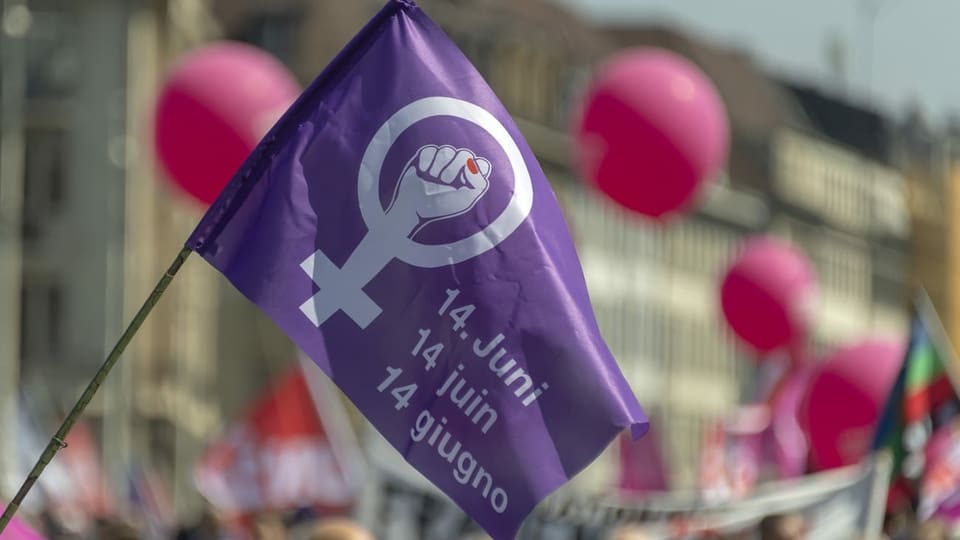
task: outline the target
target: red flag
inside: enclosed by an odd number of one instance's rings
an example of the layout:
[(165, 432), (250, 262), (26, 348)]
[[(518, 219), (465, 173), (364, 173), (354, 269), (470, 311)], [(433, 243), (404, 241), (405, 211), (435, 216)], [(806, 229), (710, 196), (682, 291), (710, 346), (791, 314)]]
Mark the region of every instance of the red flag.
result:
[(105, 472), (100, 465), (100, 456), (94, 435), (88, 423), (77, 423), (66, 438), (67, 447), (62, 450), (59, 457), (71, 475), (75, 491), (74, 495), (81, 506), (90, 514), (96, 516), (107, 516), (113, 512), (113, 500), (106, 479)]
[(636, 493), (665, 492), (669, 490), (668, 473), (668, 466), (663, 458), (659, 434), (652, 426), (646, 436), (635, 441), (627, 433), (621, 434), (619, 447), (621, 468), (620, 473), (620, 489), (625, 492)]
[(700, 477), (701, 491), (707, 501), (720, 503), (744, 498), (752, 491), (759, 477), (760, 470), (762, 435), (770, 426), (770, 415), (767, 406), (741, 406), (728, 418), (708, 427), (702, 448)]
[(84, 421), (76, 423), (65, 439), (66, 445), (58, 454), (45, 474), (39, 479), (39, 487), (43, 494), (48, 509), (69, 529), (76, 531), (84, 531), (93, 524), (91, 518), (109, 516), (114, 510), (113, 500), (104, 470), (101, 466), (101, 458), (92, 427)]
[(731, 498), (731, 489), (727, 466), (727, 444), (726, 433), (722, 422), (716, 422), (707, 427), (701, 447), (700, 478), (700, 489), (704, 499), (710, 502), (725, 502)]
[(353, 503), (357, 486), (350, 464), (339, 458), (337, 434), (321, 417), (320, 410), (335, 406), (330, 399), (319, 409), (306, 376), (300, 366), (296, 366), (276, 381), (219, 440), (209, 446), (197, 466), (196, 477), (198, 488), (214, 505), (231, 517), (239, 517), (258, 512), (280, 512), (310, 507), (322, 512), (336, 512), (345, 510)]

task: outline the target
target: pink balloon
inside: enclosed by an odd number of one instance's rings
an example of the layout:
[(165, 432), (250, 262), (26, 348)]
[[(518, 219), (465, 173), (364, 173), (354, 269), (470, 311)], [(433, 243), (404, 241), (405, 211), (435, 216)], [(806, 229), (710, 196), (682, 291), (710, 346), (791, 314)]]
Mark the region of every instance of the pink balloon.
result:
[(261, 138), (300, 93), (299, 83), (280, 62), (258, 48), (240, 43), (219, 42), (198, 49), (186, 55), (168, 76), (158, 98), (155, 111), (155, 148), (157, 156), (169, 178), (187, 193), (206, 205), (211, 204)]
[(819, 471), (857, 463), (867, 454), (875, 433), (877, 422), (902, 364), (905, 347), (904, 342), (881, 339), (869, 339), (855, 345), (841, 348), (830, 355), (814, 372), (808, 389), (801, 403), (799, 419), (809, 441), (813, 464)]
[(728, 155), (729, 127), (724, 106), (713, 84), (695, 65), (674, 53), (654, 48), (638, 48), (615, 55), (600, 69), (584, 99), (575, 132), (578, 167), (582, 176), (613, 200), (628, 209), (653, 218), (661, 219), (690, 206), (703, 183), (720, 171)]
[(760, 236), (749, 239), (723, 278), (720, 291), (723, 314), (736, 335), (762, 355), (798, 342), (806, 334), (812, 303), (815, 297), (815, 275), (810, 263), (803, 253), (785, 242), (769, 236)]

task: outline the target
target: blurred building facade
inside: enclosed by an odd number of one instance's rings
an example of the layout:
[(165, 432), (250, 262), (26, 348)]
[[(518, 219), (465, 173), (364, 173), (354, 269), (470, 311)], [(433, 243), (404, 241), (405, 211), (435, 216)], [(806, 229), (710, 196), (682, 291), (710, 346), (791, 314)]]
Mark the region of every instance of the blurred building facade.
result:
[[(907, 181), (891, 166), (888, 144), (853, 140), (817, 119), (843, 109), (854, 119), (872, 115), (836, 98), (804, 94), (805, 89), (761, 74), (748, 58), (661, 28), (596, 29), (543, 0), (421, 0), (422, 7), (446, 30), (481, 71), (517, 121), (557, 191), (577, 243), (601, 328), (643, 405), (661, 422), (677, 488), (695, 483), (701, 437), (708, 423), (732, 408), (748, 393), (754, 363), (724, 327), (716, 290), (722, 273), (744, 235), (770, 230), (788, 237), (806, 249), (816, 265), (822, 290), (815, 339), (818, 352), (878, 330), (904, 334), (908, 278), (905, 270), (921, 249), (936, 256), (937, 247), (906, 243), (910, 225), (905, 206)], [(14, 395), (9, 381), (20, 381), (28, 394), (44, 396), (52, 410), (70, 406), (192, 228), (202, 211), (163, 183), (150, 152), (150, 107), (164, 71), (178, 54), (208, 39), (224, 37), (256, 43), (285, 61), (306, 84), (383, 3), (378, 0), (134, 0), (4, 0), (0, 102), (0, 386), (1, 395)], [(186, 515), (198, 507), (191, 480), (193, 461), (204, 444), (292, 354), (292, 347), (273, 325), (206, 265), (190, 261), (118, 366), (89, 414), (101, 428), (113, 485), (125, 486), (124, 470), (134, 458), (145, 459), (174, 481), (177, 509)], [(571, 170), (572, 141), (567, 136), (571, 106), (598, 62), (620, 47), (651, 44), (673, 49), (697, 62), (714, 81), (728, 106), (733, 133), (729, 166), (690, 217), (661, 226), (632, 217), (582, 185)], [(583, 477), (584, 490), (611, 484), (615, 466), (609, 454)], [(3, 401), (0, 428), (12, 425), (15, 406)], [(936, 272), (936, 261), (919, 270), (910, 276)]]
[[(2, 32), (0, 36), (0, 122), (0, 397), (0, 429), (5, 433), (14, 433), (18, 424), (18, 402), (12, 397), (17, 395), (20, 366), (20, 303), (22, 276), (22, 244), (20, 226), (22, 220), (23, 166), (23, 110), (25, 97), (26, 57), (23, 41), (26, 24), (16, 16), (10, 21), (11, 14), (22, 13), (26, 9), (22, 2), (5, 1), (3, 5)], [(17, 447), (12, 437), (4, 437), (0, 445), (0, 479), (3, 495), (9, 497), (16, 488), (18, 479)]]
[(956, 282), (951, 277), (957, 275), (954, 258), (957, 251), (955, 246), (956, 232), (951, 229), (957, 221), (953, 218), (956, 178), (947, 144), (948, 140), (936, 133), (928, 127), (919, 110), (912, 110), (897, 126), (896, 158), (899, 168), (904, 171), (908, 185), (908, 205), (913, 233), (911, 240), (911, 262), (909, 279), (912, 287), (926, 289), (953, 343), (958, 339), (957, 317)]
[[(123, 313), (123, 244), (125, 168), (122, 137), (126, 131), (126, 9), (108, 2), (80, 7), (64, 2), (7, 2), (4, 12), (4, 103), (19, 105), (4, 110), (4, 207), (18, 209), (4, 216), (6, 249), (10, 249), (4, 284), (10, 291), (2, 296), (5, 307), (4, 327), (18, 329), (5, 344), (3, 361), (10, 374), (11, 389), (4, 396), (10, 408), (17, 407), (18, 381), (24, 382), (22, 392), (58, 417), (79, 393), (84, 377), (92, 376)], [(121, 393), (112, 393), (111, 399), (121, 398)], [(101, 400), (95, 408), (103, 409)]]
[(611, 32), (621, 46), (660, 46), (677, 52), (697, 63), (714, 82), (726, 104), (731, 123), (732, 143), (728, 169), (730, 186), (757, 195), (769, 205), (770, 215), (766, 229), (801, 246), (814, 263), (821, 289), (819, 304), (816, 308), (813, 350), (817, 353), (873, 332), (902, 333), (907, 290), (906, 275), (910, 228), (904, 176), (893, 165), (893, 138), (891, 122), (877, 113), (841, 97), (827, 95), (762, 71), (742, 52), (715, 47), (664, 27), (616, 28)]
[(911, 225), (908, 203), (908, 184), (902, 172), (896, 167), (894, 126), (891, 120), (866, 107), (807, 86), (781, 81), (796, 102), (807, 124), (804, 129), (780, 133), (775, 137), (776, 178), (779, 197), (790, 212), (806, 223), (791, 225), (817, 265), (823, 294), (818, 314), (817, 336), (821, 343), (832, 347), (875, 332), (905, 338), (907, 308), (913, 294), (909, 281)]
[[(718, 307), (718, 283), (745, 235), (767, 231), (790, 240), (806, 252), (816, 269), (820, 289), (818, 303), (811, 312), (815, 325), (808, 352), (816, 358), (831, 349), (877, 333), (901, 337), (906, 330), (907, 274), (910, 232), (905, 179), (893, 166), (890, 129), (884, 117), (845, 100), (806, 89), (763, 72), (743, 53), (707, 44), (670, 29), (653, 26), (604, 29), (618, 47), (655, 46), (672, 50), (697, 63), (714, 82), (727, 107), (731, 128), (731, 150), (726, 173), (694, 216), (662, 228), (644, 224), (623, 225), (628, 244), (637, 244), (644, 235), (671, 248), (642, 256), (635, 266), (652, 265), (675, 286), (650, 285), (664, 297), (660, 302), (646, 300), (636, 303), (658, 312), (666, 323), (662, 331), (673, 347), (661, 351), (658, 360), (667, 368), (645, 384), (661, 385), (670, 405), (664, 408), (664, 421), (670, 426), (668, 455), (674, 458), (674, 483), (683, 488), (693, 484), (703, 427), (742, 400), (751, 398), (753, 354), (733, 342)], [(590, 246), (583, 253), (590, 283), (606, 281), (596, 274), (591, 276)], [(633, 382), (642, 399), (648, 399), (640, 376)], [(597, 231), (597, 243), (617, 233)], [(643, 327), (620, 319), (633, 332)], [(626, 361), (639, 367), (650, 363)], [(596, 265), (610, 268), (610, 260)], [(606, 330), (618, 324), (608, 320)], [(636, 344), (624, 351), (638, 351)]]
[[(2, 206), (0, 325), (0, 363), (3, 367), (5, 421), (14, 422), (17, 391), (38, 416), (38, 433), (49, 435), (75, 401), (196, 223), (201, 211), (162, 183), (151, 153), (151, 109), (163, 71), (178, 53), (216, 36), (216, 27), (203, 2), (190, 0), (104, 0), (86, 3), (69, 0), (23, 0), (4, 3), (3, 63)], [(199, 507), (192, 485), (192, 460), (205, 439), (221, 425), (216, 388), (219, 280), (213, 272), (200, 264), (188, 264), (111, 374), (85, 416), (101, 435), (102, 463), (119, 506), (124, 506), (133, 466), (152, 466), (174, 482), (178, 509), (188, 514)], [(21, 475), (4, 483), (5, 495), (23, 478), (24, 463), (11, 464)]]

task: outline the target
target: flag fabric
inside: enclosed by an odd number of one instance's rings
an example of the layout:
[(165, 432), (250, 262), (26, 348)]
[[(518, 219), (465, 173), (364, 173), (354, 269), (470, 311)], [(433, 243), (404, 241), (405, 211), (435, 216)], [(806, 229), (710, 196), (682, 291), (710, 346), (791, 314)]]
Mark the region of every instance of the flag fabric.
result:
[(338, 512), (347, 510), (354, 502), (359, 485), (351, 470), (339, 459), (332, 436), (320, 415), (301, 366), (296, 364), (271, 384), (235, 424), (229, 427), (223, 436), (208, 447), (197, 464), (195, 475), (198, 490), (229, 520), (240, 523), (261, 512), (293, 512), (302, 508), (309, 508), (318, 512)]
[(758, 367), (756, 381), (752, 386), (750, 402), (767, 404), (771, 415), (770, 425), (763, 435), (761, 443), (761, 476), (767, 478), (787, 479), (801, 476), (806, 472), (808, 455), (808, 444), (803, 430), (798, 421), (798, 409), (814, 371), (812, 365), (804, 359), (804, 353), (796, 346), (791, 346), (791, 351), (777, 351), (764, 356)]
[(926, 520), (934, 516), (953, 522), (960, 520), (960, 424), (954, 421), (948, 423), (935, 432), (927, 443), (924, 453), (926, 466), (920, 484), (917, 514), (921, 520)]
[(556, 533), (556, 538), (579, 539), (612, 538), (610, 531), (618, 525), (633, 524), (642, 526), (651, 538), (757, 538), (748, 533), (758, 532), (756, 526), (766, 515), (803, 513), (810, 528), (807, 538), (822, 540), (827, 539), (880, 538), (884, 517), (884, 501), (890, 473), (890, 460), (885, 456), (875, 456), (855, 465), (807, 475), (794, 479), (759, 484), (746, 499), (705, 506), (702, 498), (688, 492), (675, 492), (652, 495), (641, 500), (603, 497), (577, 498), (556, 497), (541, 505), (522, 530), (519, 539), (544, 539), (543, 529), (546, 524)]
[(769, 409), (764, 405), (740, 406), (731, 416), (708, 426), (701, 451), (700, 487), (703, 499), (709, 503), (715, 504), (744, 499), (751, 493), (760, 476), (763, 453), (763, 443), (771, 425)]
[(176, 521), (171, 495), (167, 487), (155, 473), (142, 465), (134, 463), (129, 467), (128, 480), (128, 500), (132, 512), (137, 515), (142, 523), (144, 536), (150, 539), (158, 539), (169, 538), (170, 532), (174, 527)]
[(718, 421), (710, 424), (706, 428), (701, 446), (701, 451), (699, 477), (699, 485), (702, 499), (711, 505), (729, 501), (732, 497), (732, 488), (729, 477), (726, 435), (723, 422)]
[(927, 318), (918, 313), (913, 317), (909, 343), (903, 364), (880, 418), (872, 447), (872, 451), (887, 450), (892, 453), (894, 492), (891, 496), (895, 501), (904, 496), (914, 501), (917, 497), (916, 488), (927, 467), (924, 451), (933, 433), (939, 429), (956, 416), (960, 404), (947, 369), (945, 351), (932, 337)]
[(808, 455), (808, 444), (803, 430), (798, 421), (798, 409), (807, 389), (814, 370), (811, 366), (800, 366), (785, 374), (782, 383), (768, 399), (772, 413), (771, 424), (764, 437), (765, 453), (764, 462), (774, 465), (778, 478), (784, 479), (802, 476), (806, 472)]
[(620, 490), (629, 494), (642, 494), (669, 491), (669, 464), (664, 460), (660, 436), (652, 427), (643, 438), (636, 440), (626, 434), (622, 434), (619, 439), (620, 466), (619, 485)]
[(187, 243), (275, 321), (333, 380), (400, 453), (496, 538), (511, 538), (535, 504), (588, 465), (627, 426), (639, 437), (649, 422), (597, 329), (577, 255), (555, 196), (533, 154), (506, 111), (481, 76), (443, 32), (412, 1), (392, 0), (369, 22), (270, 130), (202, 219)]
[[(91, 526), (93, 518), (109, 515), (114, 510), (114, 501), (108, 485), (105, 472), (100, 465), (101, 459), (94, 432), (88, 422), (80, 420), (66, 437), (67, 446), (58, 452), (58, 457), (49, 463), (37, 483), (37, 487), (25, 501), (24, 508), (32, 513), (46, 508), (72, 531), (81, 531)], [(42, 436), (36, 403), (21, 395), (18, 404), (18, 430), (17, 434), (19, 477), (26, 477), (45, 447), (46, 441)]]
[(91, 425), (86, 422), (77, 422), (64, 440), (67, 446), (58, 453), (58, 457), (70, 477), (72, 491), (64, 494), (63, 485), (57, 487), (51, 486), (48, 492), (55, 499), (62, 494), (74, 498), (89, 515), (99, 517), (112, 515), (115, 507), (113, 493), (112, 495), (105, 471), (101, 466), (102, 456), (96, 440), (96, 435)]

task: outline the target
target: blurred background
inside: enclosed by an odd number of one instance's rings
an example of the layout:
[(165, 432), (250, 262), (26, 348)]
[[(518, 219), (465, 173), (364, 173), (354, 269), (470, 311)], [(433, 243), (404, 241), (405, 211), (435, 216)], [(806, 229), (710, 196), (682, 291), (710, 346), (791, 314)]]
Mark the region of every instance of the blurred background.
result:
[[(788, 3), (645, 0), (420, 0), (419, 4), (453, 39), (485, 77), (522, 129), (559, 196), (580, 254), (599, 325), (640, 401), (653, 418), (670, 488), (695, 491), (701, 484), (703, 441), (711, 426), (757, 396), (758, 353), (739, 344), (724, 322), (717, 287), (744, 238), (769, 232), (794, 244), (810, 259), (819, 284), (809, 338), (812, 357), (874, 334), (906, 341), (914, 292), (925, 288), (951, 342), (960, 338), (960, 240), (958, 174), (960, 127), (955, 75), (946, 56), (958, 39), (949, 24), (960, 16), (960, 7), (947, 1), (813, 1)], [(305, 86), (383, 3), (373, 0), (2, 0), (0, 43), (0, 434), (0, 499), (12, 496), (39, 451), (24, 441), (48, 439), (205, 210), (165, 179), (152, 150), (153, 109), (164, 75), (179, 56), (207, 42), (226, 39), (250, 43), (281, 60)], [(272, 323), (207, 265), (189, 262), (86, 412), (67, 472), (90, 474), (65, 504), (109, 514), (132, 515), (142, 499), (132, 487), (145, 477), (166, 519), (179, 524), (198, 520), (207, 506), (197, 487), (197, 466), (206, 450), (298, 359), (294, 348)], [(572, 108), (599, 63), (619, 49), (638, 46), (664, 47), (692, 61), (715, 83), (731, 123), (728, 165), (684, 220), (665, 228), (632, 216), (579, 181), (572, 164)], [(364, 460), (394, 473), (402, 467), (395, 453), (369, 432), (359, 414), (338, 396)], [(618, 484), (622, 466), (619, 446), (615, 445), (565, 490), (571, 493), (600, 493)], [(64, 488), (53, 493), (68, 500), (73, 492)], [(30, 495), (41, 505), (43, 489)]]

